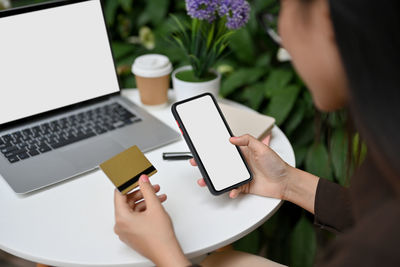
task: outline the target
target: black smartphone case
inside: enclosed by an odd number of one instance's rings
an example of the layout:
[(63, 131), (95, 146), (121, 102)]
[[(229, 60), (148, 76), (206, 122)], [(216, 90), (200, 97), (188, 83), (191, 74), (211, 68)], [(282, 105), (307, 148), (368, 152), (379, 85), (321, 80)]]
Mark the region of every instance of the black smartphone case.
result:
[(214, 96), (210, 93), (204, 93), (175, 103), (171, 106), (171, 110), (174, 117), (189, 148), (196, 162), (210, 192), (214, 195), (219, 195), (229, 191), (236, 188), (240, 187), (240, 186), (250, 182), (253, 178), (252, 173), (239, 147), (237, 145), (236, 147), (250, 175), (248, 179), (244, 181), (226, 188), (222, 190), (217, 191), (212, 183), (206, 170), (194, 146), (176, 109), (177, 106), (183, 103), (185, 103), (193, 100), (199, 98), (206, 96), (210, 96), (212, 99), (230, 135), (233, 136), (232, 132)]

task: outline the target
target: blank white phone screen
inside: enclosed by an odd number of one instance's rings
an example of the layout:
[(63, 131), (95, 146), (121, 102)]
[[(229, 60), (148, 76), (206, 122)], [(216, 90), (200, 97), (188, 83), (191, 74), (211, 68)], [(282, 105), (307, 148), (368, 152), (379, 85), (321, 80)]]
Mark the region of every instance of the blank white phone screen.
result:
[(215, 189), (220, 191), (250, 178), (250, 174), (245, 165), (236, 147), (229, 142), (230, 135), (211, 97), (207, 95), (202, 97), (177, 105), (176, 109), (178, 114), (182, 121), (183, 125), (186, 130)]

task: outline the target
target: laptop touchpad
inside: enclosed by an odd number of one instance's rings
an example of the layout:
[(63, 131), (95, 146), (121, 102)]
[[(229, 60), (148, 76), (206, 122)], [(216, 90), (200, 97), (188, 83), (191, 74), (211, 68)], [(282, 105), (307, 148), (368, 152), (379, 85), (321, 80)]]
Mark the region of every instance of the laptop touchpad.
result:
[(100, 163), (121, 152), (126, 148), (116, 142), (110, 138), (104, 138), (94, 140), (87, 140), (84, 142), (80, 142), (64, 149), (61, 153), (63, 158), (72, 164), (79, 170), (83, 171), (97, 167)]

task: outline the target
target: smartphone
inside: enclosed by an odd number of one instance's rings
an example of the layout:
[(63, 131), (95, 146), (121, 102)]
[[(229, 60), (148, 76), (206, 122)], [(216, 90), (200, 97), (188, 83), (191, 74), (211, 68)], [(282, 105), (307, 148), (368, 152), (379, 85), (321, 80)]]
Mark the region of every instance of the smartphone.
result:
[(171, 108), (175, 118), (186, 142), (191, 152), (210, 191), (214, 195), (218, 195), (231, 190), (249, 182), (252, 180), (252, 174), (240, 150), (240, 148), (230, 143), (229, 139), (233, 136), (231, 131), (213, 95), (209, 93), (205, 93), (200, 95), (174, 103)]

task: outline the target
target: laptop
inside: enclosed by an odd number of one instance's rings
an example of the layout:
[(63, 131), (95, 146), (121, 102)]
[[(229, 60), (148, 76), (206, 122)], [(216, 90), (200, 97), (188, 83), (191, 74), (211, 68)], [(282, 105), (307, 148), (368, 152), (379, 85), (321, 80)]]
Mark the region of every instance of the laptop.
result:
[(7, 10), (0, 12), (0, 49), (1, 53), (0, 70), (0, 173), (14, 191), (19, 194), (27, 193), (62, 181), (98, 167), (99, 163), (136, 144), (144, 152), (172, 142), (181, 138), (178, 133), (121, 95), (117, 76), (100, 0), (65, 0)]

